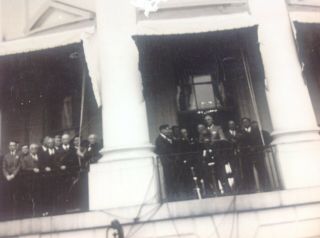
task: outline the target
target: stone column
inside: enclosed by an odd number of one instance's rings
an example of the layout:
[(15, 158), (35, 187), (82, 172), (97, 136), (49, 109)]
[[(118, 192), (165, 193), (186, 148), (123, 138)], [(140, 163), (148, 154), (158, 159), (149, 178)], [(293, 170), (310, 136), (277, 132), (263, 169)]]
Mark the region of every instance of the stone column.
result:
[(141, 76), (138, 67), (138, 51), (132, 37), (136, 27), (136, 10), (128, 0), (97, 0), (96, 4), (97, 30), (99, 45), (102, 90), (103, 142), (103, 157), (98, 164), (91, 166), (89, 177), (89, 205), (91, 210), (120, 207), (137, 206), (146, 201), (152, 203), (157, 201), (157, 180), (153, 149), (149, 141), (148, 127), (145, 102), (142, 93), (142, 85)]
[(258, 22), (258, 35), (261, 54), (265, 72), (267, 96), (273, 127), (274, 143), (277, 149), (277, 159), (283, 183), (285, 189), (320, 185), (320, 142), (319, 131), (308, 90), (302, 75), (302, 70), (299, 61), (290, 19), (285, 0), (250, 0), (249, 3), (251, 12)]

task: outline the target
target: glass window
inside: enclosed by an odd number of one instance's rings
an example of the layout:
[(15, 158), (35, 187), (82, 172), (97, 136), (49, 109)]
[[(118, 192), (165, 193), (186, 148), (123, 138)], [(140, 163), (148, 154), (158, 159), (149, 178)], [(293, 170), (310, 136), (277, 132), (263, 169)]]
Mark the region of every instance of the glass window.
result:
[(200, 75), (196, 76), (193, 76), (193, 82), (194, 84), (201, 83), (211, 83), (211, 76), (209, 75)]
[(195, 84), (194, 87), (195, 95), (197, 102), (198, 109), (201, 109), (210, 108), (214, 106), (214, 102), (215, 98), (214, 97), (213, 88), (211, 83), (207, 84)]
[(218, 81), (214, 81), (211, 75), (190, 75), (180, 86), (178, 91), (179, 93), (179, 107), (180, 111), (185, 111), (200, 110), (221, 107), (223, 99), (222, 91)]

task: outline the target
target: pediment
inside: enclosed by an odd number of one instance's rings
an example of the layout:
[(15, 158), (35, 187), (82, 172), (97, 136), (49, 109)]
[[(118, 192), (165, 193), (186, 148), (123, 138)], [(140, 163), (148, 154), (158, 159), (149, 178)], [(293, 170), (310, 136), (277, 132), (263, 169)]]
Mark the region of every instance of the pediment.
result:
[(75, 6), (67, 4), (63, 2), (54, 0), (49, 0), (37, 11), (29, 22), (26, 30), (26, 34), (29, 35), (35, 33), (49, 30), (55, 28), (76, 23), (83, 21), (88, 21), (94, 19), (95, 15), (94, 13), (88, 10), (79, 8)]

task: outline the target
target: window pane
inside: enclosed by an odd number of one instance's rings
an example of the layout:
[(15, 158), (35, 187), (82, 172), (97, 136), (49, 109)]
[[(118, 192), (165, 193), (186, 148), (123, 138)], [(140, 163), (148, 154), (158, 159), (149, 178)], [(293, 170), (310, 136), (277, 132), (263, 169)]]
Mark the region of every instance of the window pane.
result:
[(196, 83), (200, 83), (211, 82), (211, 75), (199, 75), (197, 76), (193, 76), (193, 82)]
[(215, 101), (214, 97), (213, 88), (211, 84), (202, 84), (198, 85), (194, 85), (196, 98), (198, 107), (200, 109), (208, 108), (216, 106), (214, 102)]

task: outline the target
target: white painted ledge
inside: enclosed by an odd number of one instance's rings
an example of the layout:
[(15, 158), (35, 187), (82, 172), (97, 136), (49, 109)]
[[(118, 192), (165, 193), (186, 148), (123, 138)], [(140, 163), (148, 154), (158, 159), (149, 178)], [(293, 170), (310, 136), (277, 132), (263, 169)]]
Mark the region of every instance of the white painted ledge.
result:
[(182, 8), (191, 7), (207, 6), (212, 5), (222, 5), (241, 4), (247, 4), (248, 1), (246, 0), (169, 0), (171, 1), (160, 2), (159, 7), (159, 9)]
[[(153, 211), (157, 211), (150, 222), (164, 221), (172, 219), (182, 219), (194, 217), (202, 217), (234, 212), (245, 213), (282, 209), (286, 209), (292, 207), (297, 208), (300, 212), (300, 216), (305, 219), (320, 212), (310, 209), (298, 209), (301, 208), (317, 205), (316, 207), (320, 207), (320, 186), (311, 188), (288, 190), (246, 195), (231, 196), (198, 200), (175, 202), (161, 205), (159, 204), (150, 205), (143, 207), (139, 221), (145, 222)], [(91, 230), (105, 228), (114, 219), (118, 219), (123, 225), (131, 225), (137, 214), (137, 207), (112, 210), (97, 211), (48, 217), (2, 222), (0, 224), (0, 237), (5, 237), (38, 234), (44, 234), (54, 232), (67, 232), (79, 230)], [(280, 217), (272, 217), (272, 219), (283, 219)], [(236, 206), (230, 209), (232, 203)]]
[(320, 23), (320, 13), (319, 8), (318, 8), (313, 11), (290, 11), (290, 17), (291, 21), (295, 22), (306, 23)]
[(161, 35), (178, 34), (199, 33), (215, 31), (228, 30), (250, 27), (257, 25), (257, 23), (253, 17), (248, 13), (238, 13), (234, 14), (230, 14), (213, 16), (186, 18), (175, 19), (153, 20), (142, 20), (137, 23), (136, 35)]
[(93, 25), (88, 27), (77, 29), (55, 33), (36, 36), (27, 37), (14, 40), (5, 41), (0, 43), (0, 56), (9, 55), (13, 54), (24, 53), (41, 50), (57, 47), (63, 46), (75, 43), (80, 43), (88, 33), (90, 35), (95, 32), (95, 28)]

